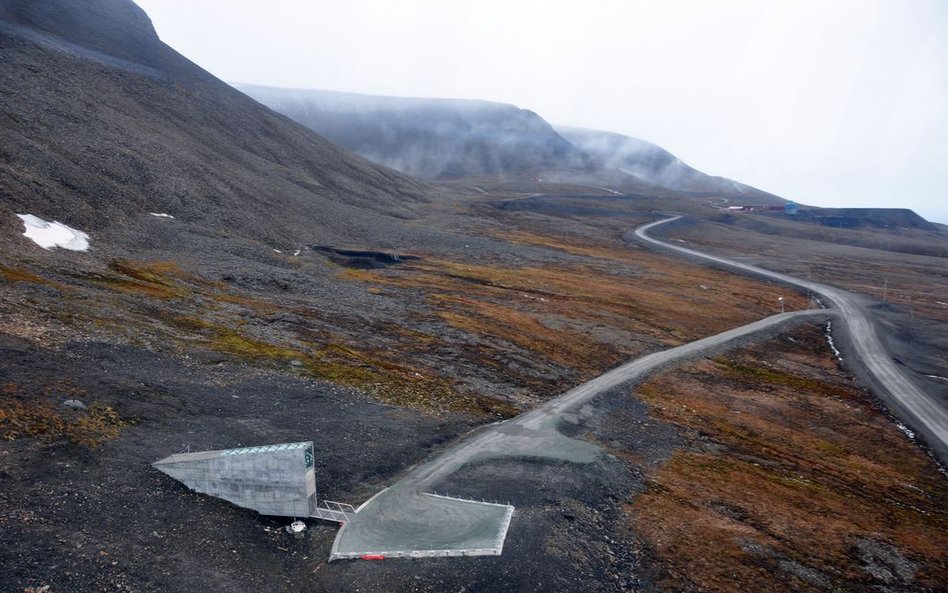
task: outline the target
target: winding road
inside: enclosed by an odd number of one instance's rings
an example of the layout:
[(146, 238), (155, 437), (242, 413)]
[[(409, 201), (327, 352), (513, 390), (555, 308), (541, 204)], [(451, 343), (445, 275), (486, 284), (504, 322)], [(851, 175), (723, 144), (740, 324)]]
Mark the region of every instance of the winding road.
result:
[(858, 359), (880, 388), (886, 392), (882, 394), (903, 422), (922, 435), (943, 463), (948, 463), (948, 412), (906, 376), (885, 349), (870, 318), (870, 314), (857, 296), (838, 288), (800, 279), (781, 273), (715, 256), (658, 240), (648, 235), (648, 231), (656, 227), (680, 219), (680, 214), (636, 228), (634, 234), (640, 240), (658, 247), (758, 276), (806, 289), (818, 294), (833, 304), (847, 330), (852, 354)]
[(648, 230), (681, 218), (676, 216), (635, 228), (635, 237), (652, 245), (748, 273), (811, 290), (831, 302), (835, 308), (782, 313), (681, 346), (635, 359), (567, 392), (520, 416), (480, 429), (425, 464), (412, 468), (398, 482), (363, 504), (353, 519), (338, 531), (330, 559), (370, 556), (444, 556), (500, 554), (513, 507), (431, 495), (440, 483), (463, 466), (477, 461), (507, 457), (536, 457), (582, 463), (592, 462), (602, 452), (596, 445), (564, 436), (556, 429), (560, 423), (590, 414), (589, 401), (612, 388), (639, 379), (660, 367), (722, 347), (735, 340), (805, 318), (818, 319), (840, 317), (847, 326), (855, 352), (882, 387), (899, 403), (909, 425), (924, 427), (927, 438), (938, 437), (943, 449), (948, 438), (948, 415), (903, 375), (886, 353), (867, 314), (855, 296), (838, 289), (662, 242), (647, 235)]

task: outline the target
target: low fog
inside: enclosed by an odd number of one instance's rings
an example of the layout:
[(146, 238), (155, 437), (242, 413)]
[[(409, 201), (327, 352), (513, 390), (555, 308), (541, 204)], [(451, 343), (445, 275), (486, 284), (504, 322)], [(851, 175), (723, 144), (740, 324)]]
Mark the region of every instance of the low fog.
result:
[(541, 169), (582, 169), (589, 158), (564, 139), (545, 121), (533, 112), (505, 104), (471, 100), (403, 98), (312, 90), (284, 89), (246, 85), (236, 85), (241, 91), (366, 158), (415, 176), (430, 179), (512, 174)]
[(266, 3), (231, 0), (140, 0), (163, 40), (222, 79), (240, 83), (400, 96), (480, 99), (508, 103), (533, 111), (556, 125), (605, 130), (656, 144), (702, 172), (732, 178), (786, 198), (822, 206), (910, 207), (931, 220), (948, 223), (948, 202), (942, 196), (948, 169), (948, 4), (934, 0), (759, 3), (751, 0), (642, 2), (517, 1), (464, 4), (417, 0), (390, 2), (359, 0), (337, 3), (282, 0)]

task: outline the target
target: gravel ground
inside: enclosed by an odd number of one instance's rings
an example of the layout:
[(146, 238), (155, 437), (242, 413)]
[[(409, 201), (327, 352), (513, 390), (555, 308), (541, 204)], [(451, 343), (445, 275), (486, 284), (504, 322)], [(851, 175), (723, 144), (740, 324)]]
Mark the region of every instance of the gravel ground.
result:
[(312, 439), (317, 447), (317, 486), (322, 497), (358, 503), (369, 497), (404, 467), (472, 426), (464, 417), (435, 417), (381, 405), (352, 390), (236, 365), (182, 365), (182, 361), (134, 348), (95, 344), (72, 345), (61, 351), (40, 350), (23, 340), (0, 334), (0, 385), (14, 378), (26, 389), (53, 389), (51, 398), (59, 399), (54, 386), (69, 384), (72, 395), (78, 389), (85, 404), (112, 404), (122, 417), (142, 419), (138, 425), (125, 428), (121, 437), (93, 451), (62, 441), (22, 440), (0, 442), (0, 539), (17, 544), (0, 548), (0, 590), (20, 591), (29, 586), (51, 585), (53, 591), (185, 591), (240, 591), (320, 589), (314, 572), (327, 558), (336, 526), (316, 525), (298, 540), (281, 531), (287, 520), (266, 517), (193, 492), (148, 466), (153, 461), (175, 452)]

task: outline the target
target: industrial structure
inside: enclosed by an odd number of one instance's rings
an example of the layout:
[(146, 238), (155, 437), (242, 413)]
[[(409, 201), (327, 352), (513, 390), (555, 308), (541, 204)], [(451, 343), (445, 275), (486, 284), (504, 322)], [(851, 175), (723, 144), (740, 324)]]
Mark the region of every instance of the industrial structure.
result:
[(328, 501), (317, 502), (315, 479), (313, 442), (312, 441), (170, 455), (154, 463), (153, 467), (174, 478), (195, 491), (217, 497), (265, 515), (293, 517), (311, 517), (346, 523), (355, 512), (350, 505)]
[[(360, 507), (358, 513), (350, 504), (317, 500), (314, 461), (314, 447), (312, 441), (175, 454), (153, 463), (154, 467), (195, 491), (222, 499), (265, 515), (329, 520), (342, 525), (332, 548), (330, 560), (349, 559), (373, 560), (402, 557), (434, 557), (500, 555), (515, 508), (509, 505), (461, 499), (424, 492), (409, 486), (400, 485), (382, 490)], [(287, 529), (296, 534), (306, 526), (295, 520)]]

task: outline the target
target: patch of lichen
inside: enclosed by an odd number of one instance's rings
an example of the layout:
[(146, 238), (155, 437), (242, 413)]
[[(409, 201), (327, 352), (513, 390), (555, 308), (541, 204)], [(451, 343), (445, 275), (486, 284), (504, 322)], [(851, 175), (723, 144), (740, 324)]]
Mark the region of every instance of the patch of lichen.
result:
[(179, 299), (194, 294), (178, 277), (182, 272), (175, 263), (155, 261), (145, 262), (127, 260), (113, 261), (109, 266), (111, 273), (90, 271), (70, 274), (77, 279), (91, 284), (99, 288), (137, 296), (143, 296), (162, 300)]
[(844, 397), (850, 394), (851, 390), (841, 386), (829, 384), (821, 380), (785, 371), (763, 363), (753, 364), (746, 364), (727, 356), (721, 356), (714, 359), (719, 368), (720, 374), (735, 381), (748, 385), (754, 385), (758, 387), (769, 385), (774, 385), (812, 393), (818, 393), (825, 396), (835, 396)]
[(14, 283), (21, 283), (21, 282), (38, 284), (53, 287), (62, 290), (69, 290), (66, 286), (61, 283), (39, 275), (25, 268), (8, 266), (0, 264), (0, 278), (7, 282)]
[(607, 345), (598, 343), (580, 334), (566, 330), (554, 330), (543, 324), (541, 315), (503, 304), (483, 301), (456, 296), (434, 295), (432, 299), (440, 309), (439, 316), (452, 326), (468, 332), (500, 338), (527, 350), (542, 355), (545, 359), (566, 367), (571, 367), (585, 375), (596, 373), (604, 366), (613, 366), (623, 360), (623, 355)]
[(458, 392), (450, 382), (432, 373), (339, 343), (327, 342), (307, 347), (274, 343), (250, 335), (249, 328), (233, 328), (205, 319), (182, 316), (171, 321), (177, 327), (198, 334), (207, 347), (242, 361), (258, 364), (278, 365), (283, 368), (290, 364), (304, 374), (339, 384), (357, 388), (384, 402), (430, 412), (449, 411), (509, 417), (520, 412), (505, 402)]
[[(113, 407), (97, 402), (81, 410), (67, 409), (50, 401), (50, 388), (38, 394), (28, 393), (13, 383), (0, 387), (0, 436), (5, 440), (15, 440), (21, 438), (37, 438), (48, 441), (64, 438), (80, 446), (94, 448), (119, 436), (121, 429), (138, 423), (137, 418), (123, 418)], [(85, 398), (87, 394), (81, 390), (73, 388), (60, 397)]]

